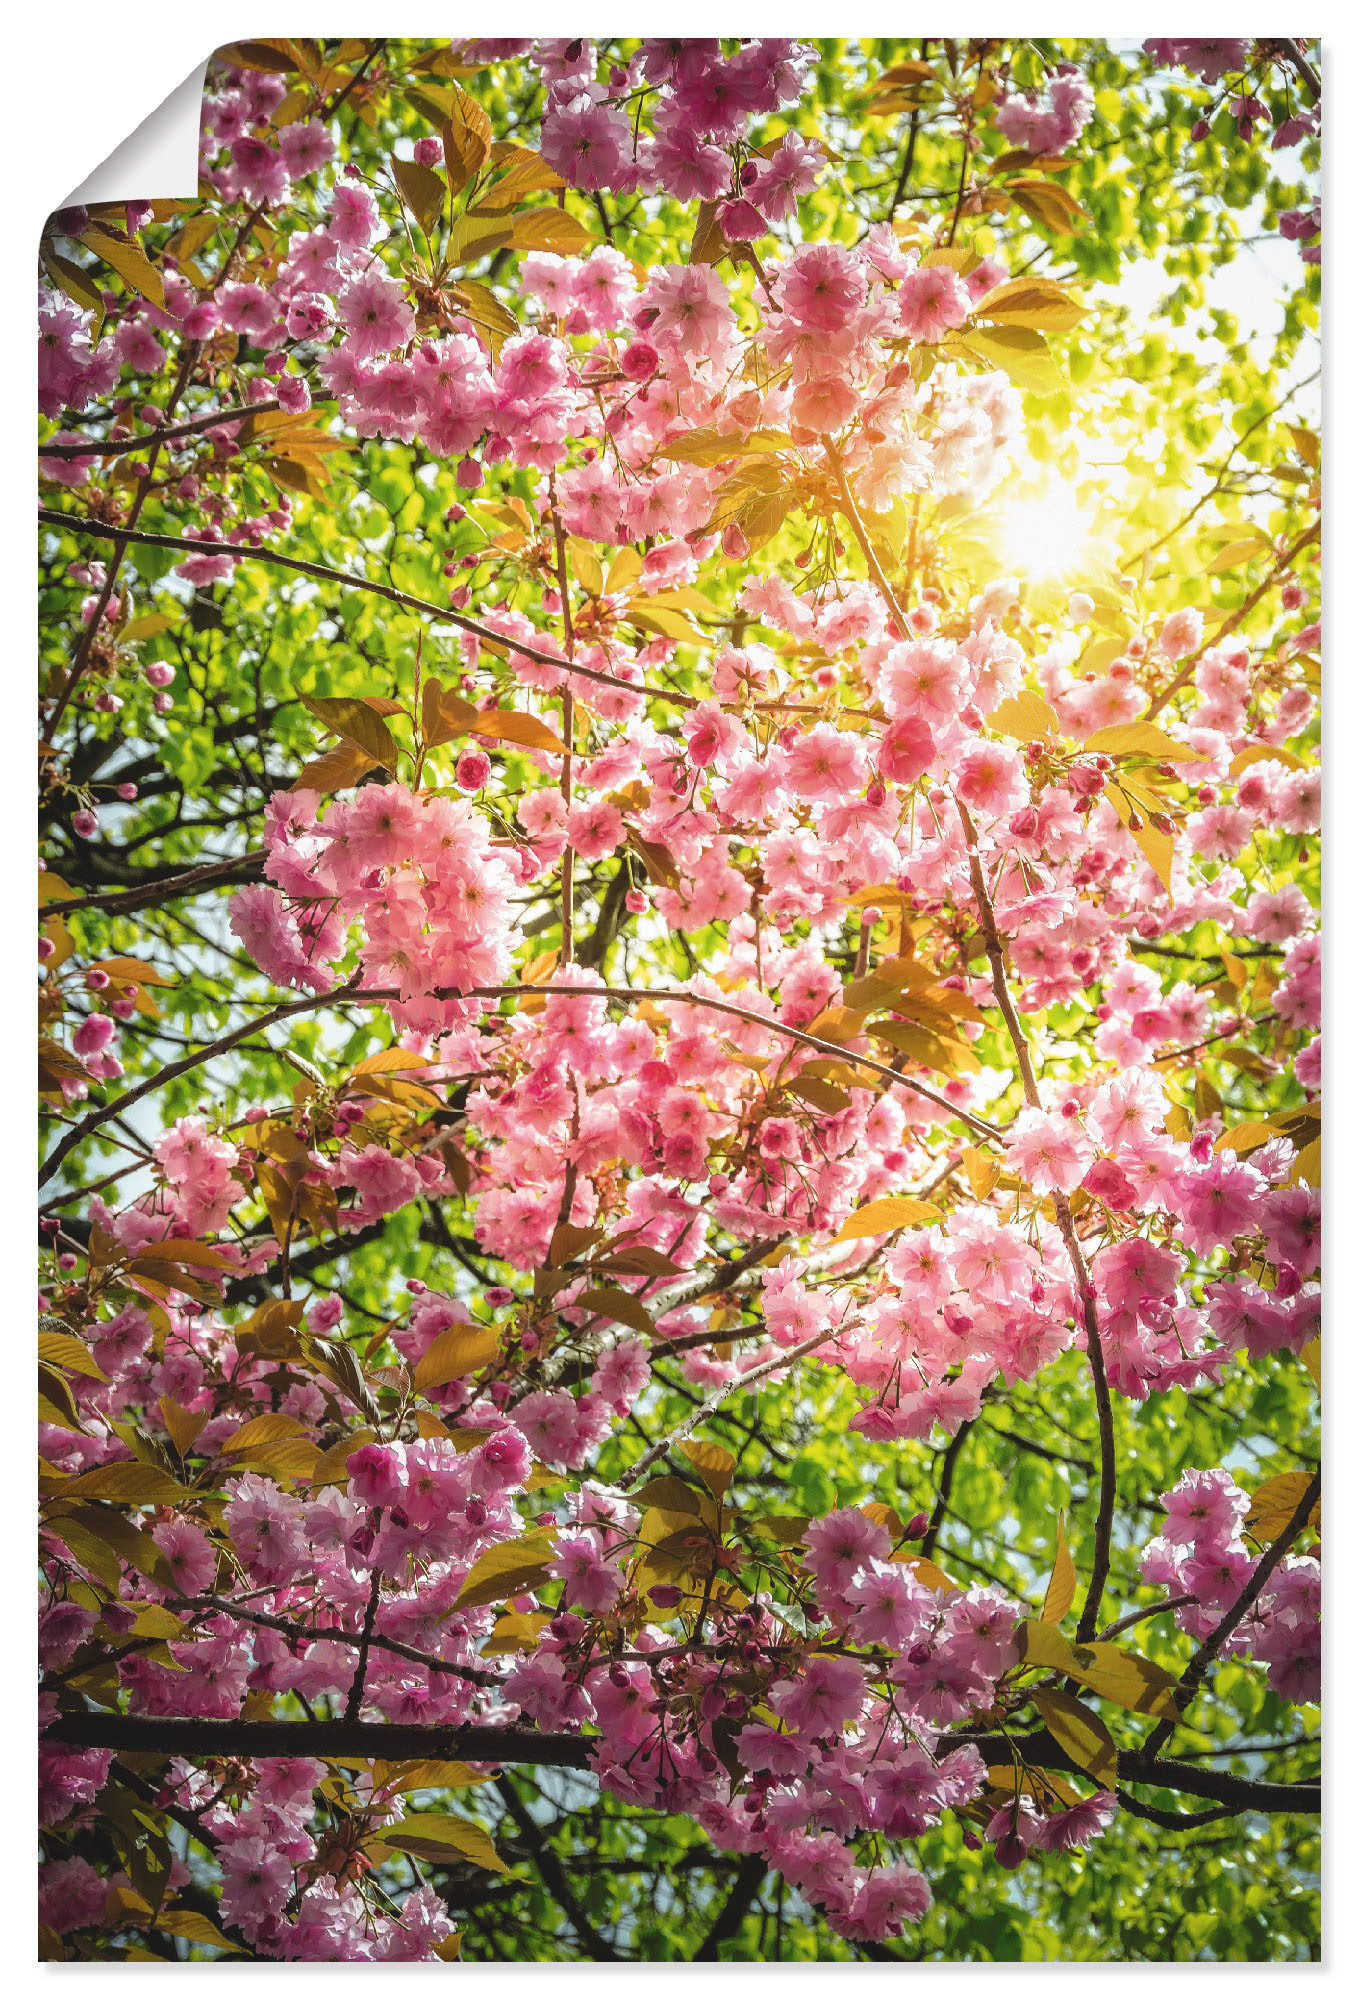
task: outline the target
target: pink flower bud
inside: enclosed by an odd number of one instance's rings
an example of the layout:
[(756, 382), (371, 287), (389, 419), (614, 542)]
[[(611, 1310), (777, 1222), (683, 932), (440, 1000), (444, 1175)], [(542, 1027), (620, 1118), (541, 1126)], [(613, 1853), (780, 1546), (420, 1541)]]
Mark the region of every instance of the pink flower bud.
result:
[(482, 750), (467, 750), (459, 757), (455, 770), (455, 780), (460, 789), (470, 792), (480, 791), (488, 780), (491, 770), (490, 757)]
[(110, 1046), (116, 1032), (113, 1020), (107, 1014), (93, 1013), (86, 1016), (76, 1029), (72, 1039), (72, 1046), (75, 1053), (83, 1058), (101, 1053)]
[(646, 381), (657, 372), (660, 360), (659, 351), (650, 342), (639, 340), (631, 343), (622, 355), (620, 365), (622, 373), (631, 381)]

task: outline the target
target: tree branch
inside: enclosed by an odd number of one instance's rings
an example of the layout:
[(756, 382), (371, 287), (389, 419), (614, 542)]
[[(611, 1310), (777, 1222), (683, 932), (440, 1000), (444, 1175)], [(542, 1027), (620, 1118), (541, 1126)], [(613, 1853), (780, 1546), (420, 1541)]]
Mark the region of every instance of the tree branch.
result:
[(494, 1788), (513, 1818), (530, 1850), (545, 1885), (558, 1903), (594, 1961), (618, 1962), (620, 1956), (595, 1929), (579, 1903), (551, 1846), (512, 1781), (503, 1774), (494, 1781)]
[[(1246, 1614), (1305, 1526), (1321, 1490), (1321, 1471), (1319, 1467), (1309, 1481), (1303, 1495), (1279, 1538), (1262, 1557), (1233, 1604), (1196, 1650), (1175, 1692), (1176, 1703), (1182, 1712), (1188, 1707), (1222, 1645)], [(1146, 1752), (1153, 1757), (1174, 1730), (1174, 1721), (1162, 1720), (1147, 1741)]]
[(336, 1721), (234, 1721), (133, 1716), (117, 1712), (92, 1710), (62, 1716), (45, 1733), (45, 1738), (79, 1747), (190, 1758), (300, 1756), (373, 1758), (400, 1761), (409, 1759), (460, 1760), (588, 1770), (600, 1737), (544, 1732), (521, 1726), (460, 1725), (446, 1728), (433, 1725)]
[(743, 1857), (727, 1896), (710, 1929), (693, 1955), (692, 1962), (716, 1962), (719, 1957), (718, 1946), (736, 1937), (752, 1902), (759, 1891), (768, 1870), (767, 1861), (757, 1853)]
[[(312, 994), (282, 1004), (173, 1063), (71, 1126), (54, 1147), (40, 1169), (39, 1185), (45, 1184), (76, 1145), (153, 1090), (283, 1020), (329, 1005), (382, 1004), (401, 997), (397, 989), (362, 989), (344, 985), (326, 994)], [(989, 1141), (1003, 1143), (1001, 1133), (986, 1121), (950, 1102), (947, 1097), (915, 1078), (774, 1019), (716, 999), (672, 989), (599, 986), (583, 990), (602, 998), (686, 1005), (726, 1014), (835, 1058), (872, 1071), (933, 1101)], [(433, 997), (443, 999), (499, 999), (540, 992), (554, 998), (556, 988), (522, 985), (463, 989), (444, 987), (434, 989)]]
[[(446, 606), (440, 606), (373, 579), (350, 574), (266, 548), (240, 548), (235, 545), (159, 535), (127, 528), (111, 528), (67, 512), (39, 507), (38, 518), (43, 524), (95, 539), (163, 548), (195, 555), (218, 554), (270, 564), (316, 580), (374, 594), (387, 601), (470, 633), (498, 652), (518, 655), (563, 672), (568, 662), (517, 639), (510, 639)], [(657, 698), (686, 709), (697, 706), (699, 698), (649, 684), (626, 682), (604, 672), (576, 664), (569, 669), (572, 674), (634, 694)]]
[(277, 410), (281, 407), (276, 399), (212, 413), (182, 424), (117, 441), (64, 444), (51, 443), (38, 445), (39, 457), (70, 460), (86, 457), (113, 459), (152, 446), (157, 446), (253, 416)]

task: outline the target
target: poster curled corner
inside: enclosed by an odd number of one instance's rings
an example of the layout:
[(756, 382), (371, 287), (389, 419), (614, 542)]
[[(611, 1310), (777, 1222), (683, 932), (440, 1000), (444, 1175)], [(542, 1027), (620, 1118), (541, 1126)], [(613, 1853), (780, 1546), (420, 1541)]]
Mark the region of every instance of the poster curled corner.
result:
[(198, 189), (198, 155), (203, 87), (210, 54), (65, 198), (64, 208), (127, 200), (193, 199)]

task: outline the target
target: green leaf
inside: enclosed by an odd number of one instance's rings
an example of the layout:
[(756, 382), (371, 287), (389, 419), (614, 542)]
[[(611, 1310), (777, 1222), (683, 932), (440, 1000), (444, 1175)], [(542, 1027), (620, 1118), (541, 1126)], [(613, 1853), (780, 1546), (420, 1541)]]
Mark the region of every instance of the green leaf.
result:
[(1061, 724), (1056, 712), (1045, 698), (1029, 690), (1022, 691), (1000, 702), (987, 716), (987, 725), (992, 730), (1022, 742), (1035, 742), (1062, 735)]
[(1027, 1665), (1071, 1674), (1077, 1666), (1075, 1651), (1058, 1626), (1045, 1620), (1027, 1619), (1017, 1629), (1017, 1642), (1021, 1659)]
[(1165, 762), (1191, 762), (1205, 759), (1208, 753), (1195, 749), (1173, 737), (1157, 725), (1149, 722), (1134, 722), (1099, 729), (1085, 739), (1085, 749), (1114, 756), (1143, 755)]
[(594, 240), (588, 230), (570, 212), (555, 206), (549, 206), (521, 212), (513, 217), (511, 241), (516, 250), (548, 252), (569, 257), (586, 255)]
[(243, 1952), (244, 1947), (229, 1940), (212, 1919), (195, 1910), (183, 1908), (171, 1908), (162, 1911), (156, 1916), (153, 1928), (173, 1936), (231, 1953)]
[(1044, 336), (1022, 325), (998, 325), (989, 327), (979, 326), (956, 338), (958, 346), (972, 355), (1004, 370), (1019, 386), (1041, 393), (1050, 393), (1065, 386), (1065, 378), (1050, 356)]
[(493, 166), (505, 169), (490, 188), (482, 193), (478, 205), (478, 213), (510, 207), (524, 195), (536, 192), (554, 192), (567, 184), (538, 152), (514, 146), (497, 147), (492, 152)]
[(1005, 191), (1035, 220), (1054, 232), (1070, 235), (1090, 221), (1089, 215), (1066, 189), (1050, 179), (1034, 177), (1008, 180)]
[(1038, 331), (1068, 331), (1080, 323), (1089, 311), (1060, 286), (1046, 279), (1028, 277), (1002, 284), (984, 296), (974, 307), (974, 316), (981, 320), (1025, 327)]
[(447, 1328), (439, 1334), (415, 1367), (413, 1386), (418, 1393), (424, 1394), (448, 1382), (476, 1372), (494, 1360), (499, 1350), (499, 1340), (494, 1328), (458, 1324)]
[(656, 1335), (655, 1322), (640, 1300), (620, 1287), (606, 1286), (593, 1288), (582, 1293), (574, 1302), (579, 1307), (631, 1327), (644, 1335)]

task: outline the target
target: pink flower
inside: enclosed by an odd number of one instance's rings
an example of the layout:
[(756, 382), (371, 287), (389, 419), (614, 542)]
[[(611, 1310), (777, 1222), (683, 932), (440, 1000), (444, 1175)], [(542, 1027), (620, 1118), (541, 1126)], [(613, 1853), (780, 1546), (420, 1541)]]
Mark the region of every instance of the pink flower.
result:
[(543, 158), (574, 187), (594, 191), (618, 186), (629, 164), (631, 152), (631, 129), (622, 114), (603, 105), (578, 104), (568, 107), (549, 106), (542, 123), (541, 148)]
[(796, 1679), (778, 1681), (769, 1692), (768, 1705), (795, 1732), (817, 1738), (828, 1737), (860, 1717), (865, 1691), (865, 1670), (854, 1660), (825, 1655), (812, 1655)]
[(587, 1536), (559, 1538), (551, 1567), (552, 1573), (564, 1581), (562, 1604), (576, 1605), (586, 1612), (593, 1614), (609, 1609), (621, 1595), (624, 1578), (617, 1565), (602, 1558), (594, 1538)]
[(414, 331), (415, 319), (402, 286), (375, 265), (349, 283), (338, 299), (338, 314), (348, 333), (347, 348), (359, 360), (375, 358), (405, 344)]
[(887, 1529), (855, 1507), (837, 1509), (811, 1524), (804, 1541), (808, 1565), (822, 1586), (833, 1591), (844, 1591), (858, 1570), (866, 1567), (870, 1559), (885, 1557), (891, 1544)]
[(1157, 642), (1159, 651), (1169, 661), (1178, 661), (1195, 653), (1202, 644), (1203, 630), (1203, 616), (1199, 610), (1191, 608), (1174, 612), (1164, 621)]
[(976, 811), (996, 817), (1013, 811), (1027, 800), (1028, 790), (1018, 752), (1001, 743), (979, 742), (969, 745), (954, 767), (954, 787), (958, 797)]
[(1222, 1546), (1235, 1538), (1248, 1511), (1250, 1500), (1224, 1470), (1202, 1471), (1191, 1470), (1183, 1474), (1173, 1490), (1161, 1498), (1167, 1515), (1162, 1536), (1171, 1544), (1183, 1546)]
[(946, 332), (964, 325), (973, 302), (965, 284), (951, 267), (941, 265), (911, 272), (902, 280), (897, 294), (900, 319), (905, 332), (916, 341), (936, 344)]
[(349, 1478), (350, 1497), (361, 1505), (385, 1507), (394, 1505), (401, 1499), (406, 1487), (405, 1465), (400, 1455), (392, 1448), (369, 1443), (352, 1452), (346, 1461)]
[(800, 247), (787, 261), (775, 282), (776, 295), (785, 312), (799, 325), (832, 334), (844, 328), (863, 304), (867, 295), (867, 279), (862, 266), (851, 251), (836, 243), (817, 243)]
[(376, 203), (368, 190), (342, 179), (335, 186), (327, 232), (339, 245), (350, 250), (364, 250), (370, 245), (380, 230)]
[(1041, 1820), (1034, 1834), (1033, 1845), (1047, 1852), (1061, 1852), (1088, 1846), (1112, 1821), (1117, 1810), (1114, 1794), (1101, 1789), (1075, 1806)]
[(284, 126), (279, 134), (279, 148), (290, 174), (296, 179), (305, 178), (327, 164), (334, 154), (334, 144), (324, 124), (313, 119)]
[(1081, 1181), (1094, 1156), (1094, 1147), (1076, 1121), (1053, 1115), (1029, 1107), (1018, 1115), (1009, 1129), (1006, 1161), (1038, 1194), (1071, 1193)]
[(878, 769), (883, 778), (894, 784), (908, 786), (920, 779), (929, 768), (936, 755), (935, 740), (927, 724), (918, 716), (906, 715), (893, 722), (883, 735), (878, 756)]
[(867, 779), (867, 757), (862, 740), (857, 736), (836, 730), (830, 723), (818, 723), (797, 739), (788, 754), (785, 770), (785, 781), (790, 791), (807, 802), (837, 804), (861, 791)]
[(617, 808), (602, 800), (579, 802), (568, 811), (565, 824), (568, 841), (574, 850), (586, 861), (597, 861), (614, 852), (624, 837), (623, 819)]

